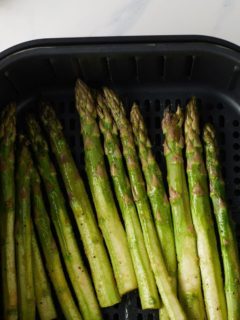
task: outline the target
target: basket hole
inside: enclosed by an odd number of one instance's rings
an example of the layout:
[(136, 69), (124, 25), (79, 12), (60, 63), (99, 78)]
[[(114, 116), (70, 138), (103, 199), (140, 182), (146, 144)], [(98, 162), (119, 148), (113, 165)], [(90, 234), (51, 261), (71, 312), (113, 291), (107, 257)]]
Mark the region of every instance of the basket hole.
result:
[(236, 189), (238, 190), (234, 190), (234, 194), (237, 196), (239, 196), (240, 194), (240, 190)]
[(208, 118), (208, 122), (213, 123), (213, 119), (212, 115), (209, 115)]
[(233, 131), (233, 137), (235, 138), (239, 138), (239, 132), (235, 131), (234, 133)]
[(239, 173), (240, 171), (240, 167), (239, 166), (235, 166), (234, 168), (234, 172)]
[(234, 143), (233, 146), (233, 147), (235, 150), (239, 150), (239, 146), (240, 147), (238, 143)]
[(160, 129), (161, 128), (161, 124), (160, 117), (155, 117), (155, 127), (156, 129)]
[(226, 155), (225, 150), (221, 150), (220, 153), (220, 157), (222, 161), (225, 161), (226, 159)]
[(73, 118), (69, 120), (69, 126), (70, 130), (75, 130), (75, 121)]
[(238, 184), (236, 185), (240, 184), (240, 178), (235, 178), (234, 180), (234, 184)]
[(234, 120), (233, 122), (233, 126), (236, 127), (240, 126), (239, 125), (239, 121), (238, 120)]
[(157, 100), (155, 102), (155, 111), (158, 112), (160, 111), (160, 102), (161, 101)]
[(240, 160), (240, 156), (237, 154), (236, 153), (233, 157), (234, 161), (239, 161)]
[(119, 315), (118, 314), (114, 314), (113, 316), (113, 320), (119, 320)]
[(150, 112), (150, 102), (147, 98), (144, 102), (144, 105), (148, 112), (149, 110)]
[(220, 104), (217, 104), (217, 109), (222, 110), (224, 108), (222, 103), (218, 103)]
[(168, 99), (166, 99), (165, 102), (165, 107), (171, 107), (171, 101)]
[(60, 113), (64, 113), (66, 108), (65, 107), (65, 103), (64, 102), (60, 102), (59, 105), (59, 109)]
[(224, 145), (225, 143), (225, 136), (224, 132), (221, 132), (220, 135), (220, 144)]
[(73, 101), (72, 100), (69, 104), (69, 111), (70, 113), (74, 113), (75, 111), (75, 102)]
[(222, 175), (225, 180), (226, 177), (226, 169), (223, 165), (222, 170)]
[(160, 146), (161, 144), (161, 135), (160, 134), (156, 134), (155, 137), (155, 144), (156, 146)]
[(143, 320), (142, 314), (138, 314), (137, 319), (138, 320)]
[(219, 118), (219, 125), (220, 127), (224, 127), (225, 121), (225, 120), (223, 115), (220, 115)]
[(71, 135), (69, 139), (70, 146), (73, 148), (74, 148), (76, 144), (75, 137), (76, 136)]

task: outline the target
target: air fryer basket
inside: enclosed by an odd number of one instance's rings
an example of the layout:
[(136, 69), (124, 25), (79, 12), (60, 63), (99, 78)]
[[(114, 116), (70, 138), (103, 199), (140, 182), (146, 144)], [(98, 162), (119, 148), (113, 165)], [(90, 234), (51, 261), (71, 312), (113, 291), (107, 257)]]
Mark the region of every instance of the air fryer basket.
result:
[[(36, 41), (15, 47), (0, 55), (0, 108), (4, 107), (9, 101), (16, 100), (18, 104), (18, 125), (21, 130), (25, 129), (24, 119), (27, 111), (37, 112), (37, 102), (42, 98), (49, 100), (53, 103), (64, 126), (64, 131), (73, 151), (75, 159), (84, 177), (84, 165), (83, 148), (80, 132), (79, 118), (74, 106), (74, 86), (76, 78), (79, 77), (95, 88), (99, 88), (103, 85), (111, 86), (119, 93), (128, 109), (134, 100), (139, 103), (147, 125), (155, 153), (164, 174), (166, 173), (162, 150), (163, 139), (161, 129), (161, 121), (164, 108), (170, 106), (173, 110), (178, 104), (185, 106), (189, 98), (193, 95), (197, 97), (200, 108), (201, 121), (210, 121), (215, 125), (219, 142), (223, 173), (226, 183), (228, 200), (232, 215), (236, 225), (238, 244), (240, 237), (240, 216), (239, 212), (240, 200), (240, 55), (239, 48), (223, 41), (204, 37), (130, 37), (124, 38), (77, 39)], [(149, 320), (158, 319), (158, 311), (142, 311), (137, 293), (133, 292), (125, 296), (119, 305), (103, 310), (104, 320)]]

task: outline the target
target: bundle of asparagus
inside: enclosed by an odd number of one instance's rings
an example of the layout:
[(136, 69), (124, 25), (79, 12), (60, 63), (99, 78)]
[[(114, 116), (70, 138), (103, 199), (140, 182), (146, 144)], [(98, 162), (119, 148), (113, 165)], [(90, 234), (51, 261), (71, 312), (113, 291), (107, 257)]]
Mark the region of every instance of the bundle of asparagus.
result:
[[(1, 267), (2, 283), (1, 288), (3, 319), (35, 319), (37, 312), (41, 320), (57, 319), (62, 312), (65, 319), (103, 320), (101, 307), (109, 307), (119, 302), (123, 294), (138, 288), (142, 309), (160, 309), (160, 319), (240, 319), (240, 276), (238, 248), (226, 200), (224, 184), (219, 163), (216, 137), (213, 127), (207, 123), (203, 132), (206, 160), (203, 155), (196, 99), (192, 98), (187, 106), (185, 116), (180, 106), (175, 113), (165, 109), (162, 126), (165, 139), (164, 146), (169, 194), (169, 202), (161, 171), (153, 154), (152, 147), (139, 106), (133, 104), (129, 120), (122, 102), (112, 90), (105, 88), (93, 95), (87, 85), (78, 79), (75, 90), (77, 110), (79, 114), (84, 147), (85, 165), (88, 181), (83, 180), (75, 163), (60, 122), (52, 106), (42, 102), (40, 109), (40, 124), (32, 114), (27, 119), (29, 141), (20, 133), (15, 157), (16, 123), (16, 108), (14, 104), (9, 105), (2, 113), (0, 120), (0, 211)], [(84, 262), (77, 238), (82, 241), (90, 272)], [(217, 246), (217, 237), (220, 242), (221, 256)], [(89, 183), (90, 191), (89, 195), (85, 183)], [(219, 262), (222, 255), (224, 268)], [(213, 228), (215, 219), (218, 229)], [(59, 301), (59, 311), (55, 299)], [(120, 213), (125, 226), (121, 223)], [(186, 170), (184, 154), (186, 154)]]

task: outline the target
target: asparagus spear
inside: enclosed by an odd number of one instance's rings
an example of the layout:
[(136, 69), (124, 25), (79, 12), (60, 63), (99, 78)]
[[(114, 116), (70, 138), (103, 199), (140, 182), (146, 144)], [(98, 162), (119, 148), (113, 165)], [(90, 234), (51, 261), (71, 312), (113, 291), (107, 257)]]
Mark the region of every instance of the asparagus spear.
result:
[(16, 215), (16, 230), (15, 228), (16, 244), (17, 270), (18, 291), (19, 297), (19, 319), (35, 319), (35, 297), (34, 290), (32, 264), (31, 235), (32, 231), (31, 218), (30, 192), (31, 162), (31, 156), (28, 147), (28, 143), (25, 137), (21, 135), (19, 139), (20, 141), (20, 149), (18, 158), (16, 180), (16, 202), (17, 206)]
[(102, 236), (99, 229), (83, 182), (80, 176), (72, 156), (71, 152), (63, 134), (61, 123), (57, 118), (53, 109), (47, 105), (43, 105), (41, 116), (42, 121), (48, 133), (53, 151), (55, 155), (68, 193), (70, 204), (76, 219), (83, 243), (86, 255), (87, 255), (91, 270), (92, 276), (99, 302), (102, 307), (107, 307), (115, 304), (120, 301), (120, 297), (116, 285), (111, 265), (104, 246)]
[(85, 320), (97, 320), (102, 319), (100, 310), (88, 272), (83, 262), (77, 243), (69, 216), (65, 204), (64, 197), (58, 183), (55, 169), (49, 157), (49, 153), (48, 146), (42, 135), (41, 129), (38, 123), (32, 115), (28, 119), (28, 125), (30, 138), (32, 142), (32, 146), (37, 162), (38, 168), (45, 185), (50, 206), (50, 212), (58, 238), (66, 267), (79, 304), (80, 310), (82, 315)]
[(37, 307), (39, 315), (41, 320), (49, 320), (56, 319), (57, 317), (55, 308), (51, 292), (51, 290), (45, 270), (44, 266), (37, 241), (35, 233), (34, 228), (32, 228), (32, 246), (33, 268), (33, 272), (34, 286), (36, 302)]
[(81, 320), (82, 318), (75, 303), (67, 283), (63, 270), (62, 265), (55, 240), (51, 230), (49, 217), (46, 211), (40, 184), (40, 179), (38, 174), (35, 168), (33, 168), (33, 172), (32, 174), (31, 181), (33, 204), (33, 210), (34, 220), (43, 253), (45, 258), (46, 266), (47, 270), (56, 293), (64, 315), (67, 320)]
[(147, 192), (152, 208), (155, 220), (155, 224), (160, 241), (164, 257), (169, 274), (171, 277), (175, 290), (177, 290), (176, 286), (177, 266), (174, 234), (170, 206), (163, 182), (161, 171), (156, 161), (152, 152), (152, 146), (147, 134), (147, 130), (145, 126), (144, 121), (138, 106), (134, 104), (131, 111), (131, 121), (136, 143), (138, 147), (139, 154), (146, 183)]
[(178, 106), (177, 113), (172, 113), (166, 109), (162, 123), (163, 132), (165, 136), (164, 151), (167, 167), (169, 189), (173, 220), (175, 237), (175, 241), (178, 263), (178, 284), (180, 299), (189, 319), (205, 319), (205, 313), (201, 287), (201, 281), (196, 244), (196, 236), (192, 221), (190, 207), (188, 191), (186, 181), (182, 151), (184, 144), (182, 132), (183, 116), (182, 110)]
[(210, 196), (213, 204), (214, 212), (218, 228), (218, 233), (220, 238), (221, 250), (223, 260), (225, 284), (225, 290), (227, 306), (228, 319), (240, 319), (240, 268), (238, 250), (233, 227), (226, 199), (225, 188), (220, 166), (217, 142), (214, 128), (209, 124), (207, 124), (204, 129), (204, 134), (203, 134), (205, 145), (206, 161), (208, 174), (210, 185)]
[(160, 244), (151, 214), (150, 206), (148, 200), (144, 182), (134, 143), (134, 139), (132, 129), (125, 113), (124, 107), (118, 98), (110, 89), (104, 88), (104, 93), (108, 106), (111, 110), (114, 119), (119, 131), (123, 148), (123, 153), (125, 157), (133, 195), (136, 205), (143, 233), (144, 239), (151, 265), (160, 294), (169, 316), (172, 319), (186, 319), (185, 315), (174, 291), (173, 285), (167, 271)]
[(1, 201), (1, 212), (0, 216), (1, 230), (1, 265), (3, 298), (2, 296), (3, 304), (3, 313), (4, 319), (9, 320), (18, 319), (17, 296), (16, 274), (15, 253), (14, 228), (15, 216), (15, 195), (14, 172), (14, 165), (15, 161), (14, 152), (14, 146), (16, 134), (16, 108), (15, 104), (11, 104), (1, 113), (0, 126), (0, 174), (1, 196), (0, 203)]
[(207, 315), (209, 319), (225, 319), (227, 318), (225, 298), (221, 273), (221, 269), (217, 245), (209, 197), (208, 188), (207, 175), (202, 153), (202, 145), (200, 139), (199, 121), (196, 103), (196, 99), (192, 98), (187, 106), (185, 125), (185, 138), (186, 146), (187, 168), (191, 210), (193, 222), (196, 231), (197, 239), (197, 246), (200, 263), (200, 267)]
[(85, 153), (85, 162), (88, 179), (98, 217), (99, 226), (102, 231), (112, 263), (117, 284), (120, 295), (122, 295), (137, 288), (137, 282), (127, 242), (126, 235), (121, 222), (119, 218), (117, 209), (114, 200), (113, 195), (104, 162), (104, 156), (100, 138), (100, 133), (97, 125), (96, 118), (97, 114), (92, 96), (87, 86), (78, 79), (76, 86), (76, 107), (79, 113), (83, 138)]
[(157, 289), (144, 242), (143, 236), (135, 205), (132, 196), (130, 184), (125, 170), (122, 156), (119, 145), (120, 145), (117, 128), (102, 96), (98, 95), (98, 103), (97, 110), (99, 118), (99, 126), (104, 138), (104, 146), (105, 154), (107, 155), (115, 191), (120, 208), (124, 219), (128, 242), (132, 258), (137, 279), (142, 309), (154, 309), (160, 307), (160, 303)]

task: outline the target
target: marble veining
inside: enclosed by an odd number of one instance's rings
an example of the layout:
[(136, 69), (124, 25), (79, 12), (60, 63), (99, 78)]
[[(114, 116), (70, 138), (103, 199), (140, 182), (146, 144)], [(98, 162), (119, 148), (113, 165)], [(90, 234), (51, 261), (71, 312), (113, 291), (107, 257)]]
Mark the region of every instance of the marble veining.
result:
[(113, 0), (70, 0), (66, 1), (52, 0), (20, 0), (0, 0), (0, 51), (21, 42), (39, 38), (66, 37), (106, 36), (125, 35), (152, 35), (195, 34), (207, 35), (225, 39), (240, 45), (239, 19), (240, 11), (240, 0)]

